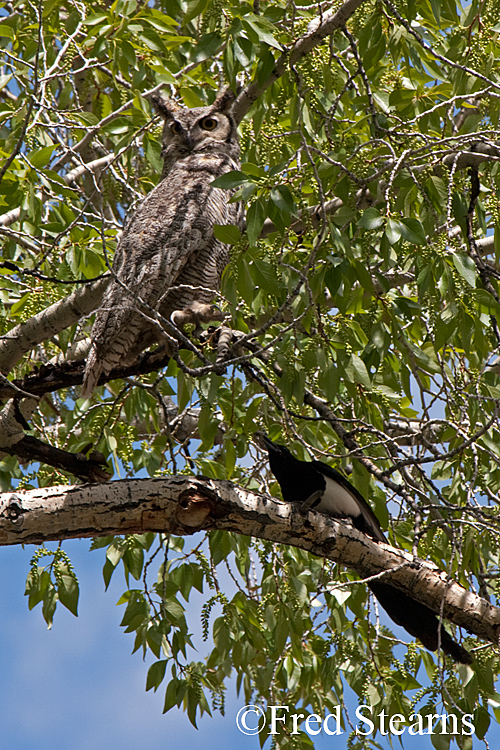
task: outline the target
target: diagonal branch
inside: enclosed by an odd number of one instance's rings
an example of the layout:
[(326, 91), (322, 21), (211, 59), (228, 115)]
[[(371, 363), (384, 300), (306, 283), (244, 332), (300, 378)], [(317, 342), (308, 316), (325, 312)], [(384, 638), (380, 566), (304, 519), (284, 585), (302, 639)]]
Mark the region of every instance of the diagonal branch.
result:
[(85, 482), (108, 482), (113, 476), (101, 454), (93, 453), (88, 457), (81, 453), (71, 453), (50, 445), (32, 436), (26, 435), (12, 446), (0, 448), (3, 453), (7, 453), (29, 461), (36, 461), (53, 467), (59, 470), (67, 472)]
[(105, 289), (110, 280), (108, 276), (76, 290), (67, 297), (60, 300), (34, 316), (24, 323), (13, 328), (0, 338), (0, 372), (7, 374), (22, 358), (25, 353), (33, 348), (38, 344), (50, 338), (66, 328), (77, 323), (79, 319), (89, 314), (100, 305)]
[(340, 8), (328, 10), (311, 22), (306, 33), (294, 42), (292, 46), (284, 51), (277, 61), (270, 75), (261, 83), (255, 80), (242, 90), (237, 98), (233, 108), (234, 117), (239, 124), (253, 104), (271, 85), (287, 71), (288, 67), (294, 65), (321, 43), (336, 30), (343, 27), (358, 8), (363, 4), (364, 0), (348, 0)]
[[(81, 176), (90, 172), (97, 172), (102, 168), (108, 165), (117, 156), (112, 153), (87, 163), (81, 164), (62, 177), (67, 185), (72, 185)], [(18, 207), (0, 215), (0, 227), (6, 227), (19, 220), (22, 211), (22, 207)], [(46, 193), (40, 193), (37, 197), (46, 202), (50, 196)]]

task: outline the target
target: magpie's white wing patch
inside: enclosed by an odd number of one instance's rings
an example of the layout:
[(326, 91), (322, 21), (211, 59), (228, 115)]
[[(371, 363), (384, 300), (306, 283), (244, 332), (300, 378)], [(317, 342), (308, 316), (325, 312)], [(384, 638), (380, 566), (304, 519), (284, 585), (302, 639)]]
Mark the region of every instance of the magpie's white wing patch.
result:
[(325, 484), (325, 489), (321, 498), (315, 509), (325, 514), (335, 516), (355, 518), (362, 514), (358, 503), (355, 497), (339, 483), (327, 476), (324, 476)]
[(374, 520), (370, 511), (357, 497), (357, 496), (341, 484), (328, 476), (323, 475), (325, 482), (325, 488), (322, 497), (318, 503), (314, 505), (314, 509), (328, 515), (343, 517), (357, 518), (363, 516), (369, 528), (371, 529), (378, 540), (385, 542), (386, 540), (378, 525), (378, 521)]

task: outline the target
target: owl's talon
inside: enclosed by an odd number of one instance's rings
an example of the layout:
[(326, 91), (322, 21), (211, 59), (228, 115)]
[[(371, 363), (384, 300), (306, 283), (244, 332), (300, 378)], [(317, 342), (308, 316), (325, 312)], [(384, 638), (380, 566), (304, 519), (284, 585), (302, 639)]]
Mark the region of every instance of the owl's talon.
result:
[(182, 331), (184, 326), (189, 323), (195, 323), (194, 335), (198, 337), (202, 330), (201, 324), (216, 321), (221, 322), (225, 320), (226, 316), (217, 305), (213, 304), (200, 303), (195, 301), (181, 310), (176, 310), (171, 314), (170, 318), (173, 324)]

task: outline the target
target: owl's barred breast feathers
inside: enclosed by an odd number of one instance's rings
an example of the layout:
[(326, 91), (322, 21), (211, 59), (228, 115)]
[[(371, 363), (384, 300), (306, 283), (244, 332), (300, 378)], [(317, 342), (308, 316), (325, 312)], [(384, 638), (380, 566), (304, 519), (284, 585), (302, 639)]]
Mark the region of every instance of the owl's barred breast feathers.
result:
[(90, 396), (102, 374), (108, 374), (114, 367), (132, 365), (146, 347), (165, 339), (158, 324), (151, 320), (151, 311), (157, 311), (168, 320), (173, 312), (187, 307), (192, 303), (210, 303), (219, 289), (222, 273), (229, 260), (229, 247), (214, 237), (213, 227), (217, 224), (243, 225), (243, 211), (241, 203), (230, 203), (231, 192), (210, 186), (212, 182), (222, 174), (239, 168), (239, 147), (236, 125), (229, 111), (235, 95), (226, 90), (211, 106), (191, 109), (179, 108), (169, 101), (156, 99), (155, 106), (165, 120), (163, 143), (164, 168), (161, 181), (147, 196), (126, 225), (114, 257), (111, 280), (93, 326), (91, 347), (87, 361), (82, 390), (82, 397)]

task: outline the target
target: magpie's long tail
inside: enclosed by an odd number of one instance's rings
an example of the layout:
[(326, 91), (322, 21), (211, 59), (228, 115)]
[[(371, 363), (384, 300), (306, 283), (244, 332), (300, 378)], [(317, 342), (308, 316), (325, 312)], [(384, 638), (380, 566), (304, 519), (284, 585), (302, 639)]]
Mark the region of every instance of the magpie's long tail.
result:
[(444, 653), (448, 654), (457, 662), (465, 664), (472, 664), (473, 656), (464, 648), (454, 641), (441, 624), (436, 614), (425, 605), (415, 600), (400, 590), (388, 584), (377, 581), (367, 584), (387, 613), (396, 624), (401, 626), (410, 634), (420, 640), (425, 647), (432, 651), (436, 651), (440, 645)]

